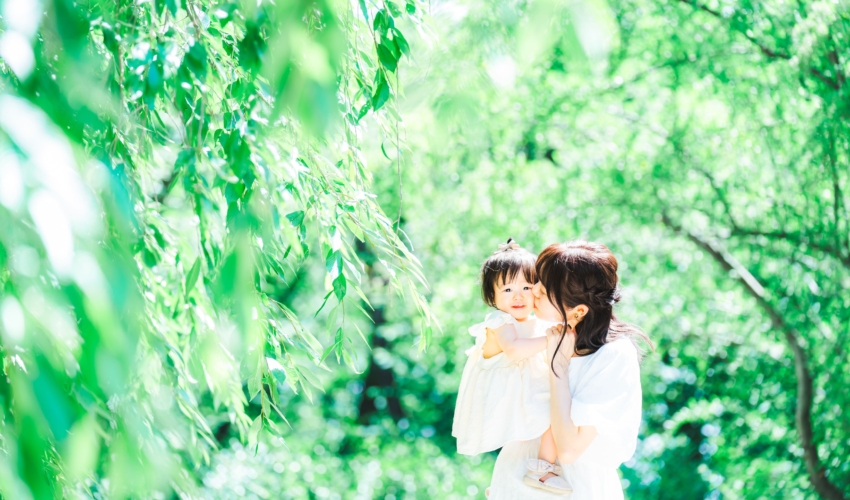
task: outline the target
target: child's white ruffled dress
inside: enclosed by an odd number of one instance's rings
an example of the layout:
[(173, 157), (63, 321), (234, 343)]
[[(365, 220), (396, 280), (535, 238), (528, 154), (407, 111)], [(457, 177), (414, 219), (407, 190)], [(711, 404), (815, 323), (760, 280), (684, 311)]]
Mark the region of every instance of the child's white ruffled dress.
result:
[[(495, 450), (510, 441), (524, 441), (539, 438), (549, 427), (550, 421), (548, 368), (544, 351), (525, 359), (511, 360), (503, 352), (485, 360), (482, 350), (486, 337), (486, 328), (494, 330), (508, 323), (517, 325), (516, 319), (500, 310), (487, 315), (485, 322), (469, 327), (469, 333), (475, 337), (475, 345), (467, 351), (468, 359), (463, 371), (454, 417), (452, 435), (457, 438), (458, 454), (473, 455)], [(532, 337), (546, 336), (541, 322), (537, 321)]]

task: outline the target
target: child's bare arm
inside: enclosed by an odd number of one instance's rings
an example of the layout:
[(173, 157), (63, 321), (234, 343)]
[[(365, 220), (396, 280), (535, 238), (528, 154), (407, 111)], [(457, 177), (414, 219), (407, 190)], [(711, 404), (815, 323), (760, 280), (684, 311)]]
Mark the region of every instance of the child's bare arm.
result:
[(528, 358), (546, 349), (547, 344), (545, 337), (529, 338), (518, 338), (516, 329), (513, 325), (507, 324), (495, 330), (488, 329), (488, 337), (496, 338), (496, 341), (501, 349), (509, 359), (516, 360)]
[(482, 354), (484, 359), (488, 359), (499, 354), (503, 352), (500, 346), (496, 337), (495, 331), (488, 329), (486, 331), (486, 339), (482, 347)]

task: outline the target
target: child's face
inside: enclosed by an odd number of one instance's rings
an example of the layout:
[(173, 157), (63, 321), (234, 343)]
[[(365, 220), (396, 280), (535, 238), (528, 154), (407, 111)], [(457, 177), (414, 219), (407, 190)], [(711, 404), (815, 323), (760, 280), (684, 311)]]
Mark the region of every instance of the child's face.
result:
[(495, 300), (496, 308), (509, 314), (519, 321), (523, 321), (529, 316), (533, 309), (534, 305), (534, 297), (532, 293), (533, 284), (528, 282), (524, 276), (520, 273), (511, 281), (506, 283), (501, 280), (497, 283), (495, 293)]

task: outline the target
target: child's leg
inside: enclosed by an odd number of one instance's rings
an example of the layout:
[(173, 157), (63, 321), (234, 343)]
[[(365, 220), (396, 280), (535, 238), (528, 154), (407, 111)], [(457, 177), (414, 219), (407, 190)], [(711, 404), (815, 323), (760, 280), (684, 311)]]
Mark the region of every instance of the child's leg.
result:
[[(557, 450), (553, 435), (550, 426), (542, 436), (538, 455), (538, 459), (544, 460), (550, 463), (554, 464), (557, 458)], [(539, 479), (542, 482), (556, 475), (553, 472), (549, 472)]]
[(529, 470), (523, 478), (523, 483), (535, 488), (540, 488), (553, 493), (562, 494), (569, 492), (571, 488), (568, 482), (563, 478), (553, 472), (546, 472), (554, 469), (551, 467), (557, 459), (558, 454), (551, 428), (548, 428), (541, 438), (541, 442), (538, 454), (538, 459), (528, 459), (527, 466)]
[(554, 464), (558, 455), (553, 435), (550, 428), (542, 435), (538, 458)]

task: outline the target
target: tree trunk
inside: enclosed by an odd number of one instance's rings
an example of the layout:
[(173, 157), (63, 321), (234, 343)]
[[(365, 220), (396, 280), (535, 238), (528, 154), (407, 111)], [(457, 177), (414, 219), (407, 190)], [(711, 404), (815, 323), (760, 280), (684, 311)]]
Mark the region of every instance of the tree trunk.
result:
[[(380, 397), (385, 398), (387, 410), (392, 418), (397, 421), (404, 416), (398, 394), (398, 389), (392, 368), (384, 368), (376, 362), (374, 353), (377, 348), (387, 349), (389, 345), (386, 339), (378, 333), (379, 327), (386, 323), (382, 306), (377, 308), (371, 313), (374, 324), (371, 339), (371, 351), (369, 365), (365, 375), (362, 393), (358, 411), (360, 422), (365, 424), (369, 422), (371, 416), (380, 412), (383, 409), (376, 406), (376, 399)], [(370, 395), (370, 388), (376, 388), (377, 394)]]
[(736, 271), (736, 278), (770, 318), (774, 329), (782, 333), (793, 354), (797, 384), (797, 392), (795, 418), (797, 430), (804, 453), (803, 457), (810, 481), (818, 494), (825, 500), (847, 500), (843, 493), (826, 477), (826, 471), (819, 460), (816, 443), (814, 442), (811, 415), (813, 400), (813, 382), (808, 365), (807, 355), (800, 342), (800, 333), (785, 321), (782, 315), (765, 297), (766, 292), (753, 275), (717, 242), (694, 234), (673, 223), (666, 213), (661, 215), (664, 224), (678, 234), (683, 234), (696, 245), (714, 258), (725, 271)]

